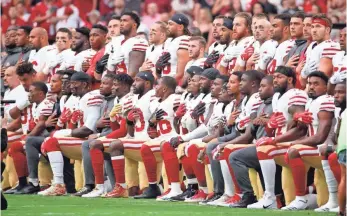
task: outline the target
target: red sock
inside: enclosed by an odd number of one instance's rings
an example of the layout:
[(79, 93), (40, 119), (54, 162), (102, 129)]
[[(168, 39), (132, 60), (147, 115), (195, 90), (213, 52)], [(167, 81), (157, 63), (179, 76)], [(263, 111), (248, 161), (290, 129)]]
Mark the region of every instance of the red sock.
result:
[(226, 160), (228, 166), (232, 179), (232, 180), (234, 184), (235, 189), (235, 193), (240, 194), (242, 193), (240, 187), (238, 186), (236, 178), (232, 168), (229, 162), (229, 158), (230, 154), (234, 151), (233, 150), (226, 148), (224, 148), (223, 159)]
[(104, 182), (104, 168), (103, 170), (104, 163), (104, 159), (103, 152), (99, 149), (90, 149), (90, 154), (92, 166), (94, 172), (95, 178), (95, 183), (98, 184), (103, 184)]
[(146, 145), (142, 145), (141, 150), (140, 150), (142, 158), (146, 171), (149, 183), (156, 183), (157, 181), (157, 163), (154, 154), (150, 148), (150, 147)]
[(304, 196), (306, 191), (307, 172), (306, 174), (306, 172), (304, 163), (301, 158), (297, 158), (293, 159), (288, 159), (289, 161), (289, 165), (292, 171), (294, 183), (295, 183), (296, 193), (297, 196)]
[(201, 185), (206, 184), (205, 167), (205, 165), (204, 164), (197, 161), (198, 155), (200, 151), (196, 145), (191, 145), (190, 147), (189, 145), (188, 152), (189, 158), (191, 162), (194, 172), (200, 186)]
[(9, 154), (13, 159), (14, 164), (17, 174), (18, 177), (24, 177), (28, 176), (27, 160), (25, 155), (24, 152), (23, 144), (20, 142), (16, 142), (12, 143), (10, 148), (9, 149)]
[(179, 162), (176, 153), (176, 151), (171, 147), (169, 142), (167, 142), (162, 145), (162, 155), (164, 162), (167, 175), (170, 180), (170, 182), (179, 182)]
[(116, 183), (120, 184), (124, 184), (125, 182), (125, 162), (124, 155), (120, 155), (122, 156), (113, 156), (111, 157), (113, 169), (114, 171), (116, 182)]
[(338, 183), (340, 183), (341, 176), (341, 172), (340, 165), (339, 165), (336, 152), (333, 153), (328, 156), (328, 161), (331, 169)]
[(188, 176), (194, 175), (194, 172), (191, 162), (188, 157), (185, 156), (181, 158), (181, 163), (184, 171), (187, 177)]

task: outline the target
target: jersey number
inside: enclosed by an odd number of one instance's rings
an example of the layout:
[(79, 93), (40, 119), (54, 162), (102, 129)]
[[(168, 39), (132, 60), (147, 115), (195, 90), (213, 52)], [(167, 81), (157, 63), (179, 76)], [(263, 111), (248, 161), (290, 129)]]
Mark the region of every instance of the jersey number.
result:
[(170, 133), (172, 131), (172, 127), (171, 126), (170, 121), (166, 120), (160, 120), (158, 124), (159, 126), (159, 132), (158, 130), (159, 135), (162, 135)]
[(276, 59), (274, 59), (269, 63), (268, 68), (267, 70), (268, 74), (274, 74), (274, 72), (276, 68)]
[(117, 65), (116, 72), (117, 74), (122, 73), (127, 73), (127, 68), (124, 61), (123, 61)]
[(171, 70), (171, 64), (167, 64), (169, 65), (165, 66), (165, 68), (164, 68), (162, 73), (165, 74), (170, 74)]
[(135, 130), (136, 132), (140, 132), (144, 130), (145, 126), (144, 116), (143, 115), (142, 111), (138, 110), (140, 111), (138, 113), (139, 117), (136, 122), (135, 126)]

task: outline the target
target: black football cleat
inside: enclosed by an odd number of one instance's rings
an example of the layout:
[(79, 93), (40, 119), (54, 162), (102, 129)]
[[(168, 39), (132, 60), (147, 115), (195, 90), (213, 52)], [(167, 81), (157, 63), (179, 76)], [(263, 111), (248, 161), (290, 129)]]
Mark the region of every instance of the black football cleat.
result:
[(199, 202), (199, 205), (207, 205), (207, 203), (212, 202), (219, 199), (223, 194), (214, 193), (213, 196), (208, 199), (205, 200), (201, 202)]
[(188, 187), (182, 194), (175, 196), (170, 198), (170, 201), (185, 201), (186, 198), (190, 198), (195, 195), (197, 191), (195, 189), (191, 188)]
[(134, 195), (134, 199), (155, 199), (162, 194), (161, 193), (161, 192), (158, 186), (154, 187), (148, 187), (143, 193), (143, 194), (135, 196)]
[(29, 184), (24, 187), (19, 191), (14, 193), (15, 194), (32, 194), (36, 193), (40, 191), (40, 186), (38, 185), (39, 186), (34, 186), (30, 181)]
[(4, 194), (14, 194), (18, 192), (23, 188), (26, 186), (24, 185), (18, 185), (14, 188), (12, 188), (10, 189), (5, 191)]
[(256, 202), (257, 202), (257, 201), (256, 197), (252, 194), (244, 194), (242, 198), (239, 202), (236, 202), (228, 206), (231, 208), (247, 208), (247, 206)]
[(84, 187), (77, 192), (70, 195), (74, 196), (81, 197), (81, 196), (89, 193), (93, 190), (89, 187), (86, 186)]

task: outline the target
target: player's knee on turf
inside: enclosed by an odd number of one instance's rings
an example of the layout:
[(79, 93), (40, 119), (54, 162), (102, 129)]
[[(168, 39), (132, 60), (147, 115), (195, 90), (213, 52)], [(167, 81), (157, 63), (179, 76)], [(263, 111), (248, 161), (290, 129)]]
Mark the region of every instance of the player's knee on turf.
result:
[(294, 148), (290, 148), (287, 153), (287, 157), (290, 159), (300, 158), (300, 154), (298, 150)]
[(93, 141), (89, 142), (89, 148), (92, 149), (98, 149), (102, 150), (104, 149), (103, 144), (100, 140), (91, 140)]
[(119, 154), (124, 154), (124, 147), (122, 141), (118, 140), (114, 140), (116, 141), (112, 141), (110, 144), (109, 149), (111, 153), (112, 156), (121, 155)]

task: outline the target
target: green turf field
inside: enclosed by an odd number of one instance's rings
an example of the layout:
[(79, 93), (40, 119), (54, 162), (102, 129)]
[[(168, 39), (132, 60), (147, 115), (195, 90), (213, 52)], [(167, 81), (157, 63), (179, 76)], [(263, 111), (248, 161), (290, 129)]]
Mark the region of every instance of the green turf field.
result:
[(35, 216), (41, 215), (52, 216), (50, 215), (56, 216), (61, 215), (74, 216), (78, 215), (82, 216), (91, 215), (95, 216), (102, 215), (125, 215), (127, 216), (138, 215), (142, 216), (147, 215), (156, 215), (160, 216), (165, 215), (176, 215), (193, 216), (197, 215), (202, 216), (232, 215), (234, 216), (241, 215), (254, 216), (252, 215), (267, 216), (271, 215), (280, 216), (289, 216), (320, 215), (325, 216), (337, 214), (332, 213), (315, 213), (311, 211), (284, 212), (282, 211), (234, 209), (219, 207), (214, 207), (200, 206), (193, 204), (166, 202), (158, 202), (154, 200), (115, 199), (104, 199), (100, 198), (94, 199), (89, 199), (73, 197), (41, 197), (36, 195), (26, 196), (7, 195), (9, 206), (8, 210), (0, 212), (2, 216), (24, 216), (28, 215)]

